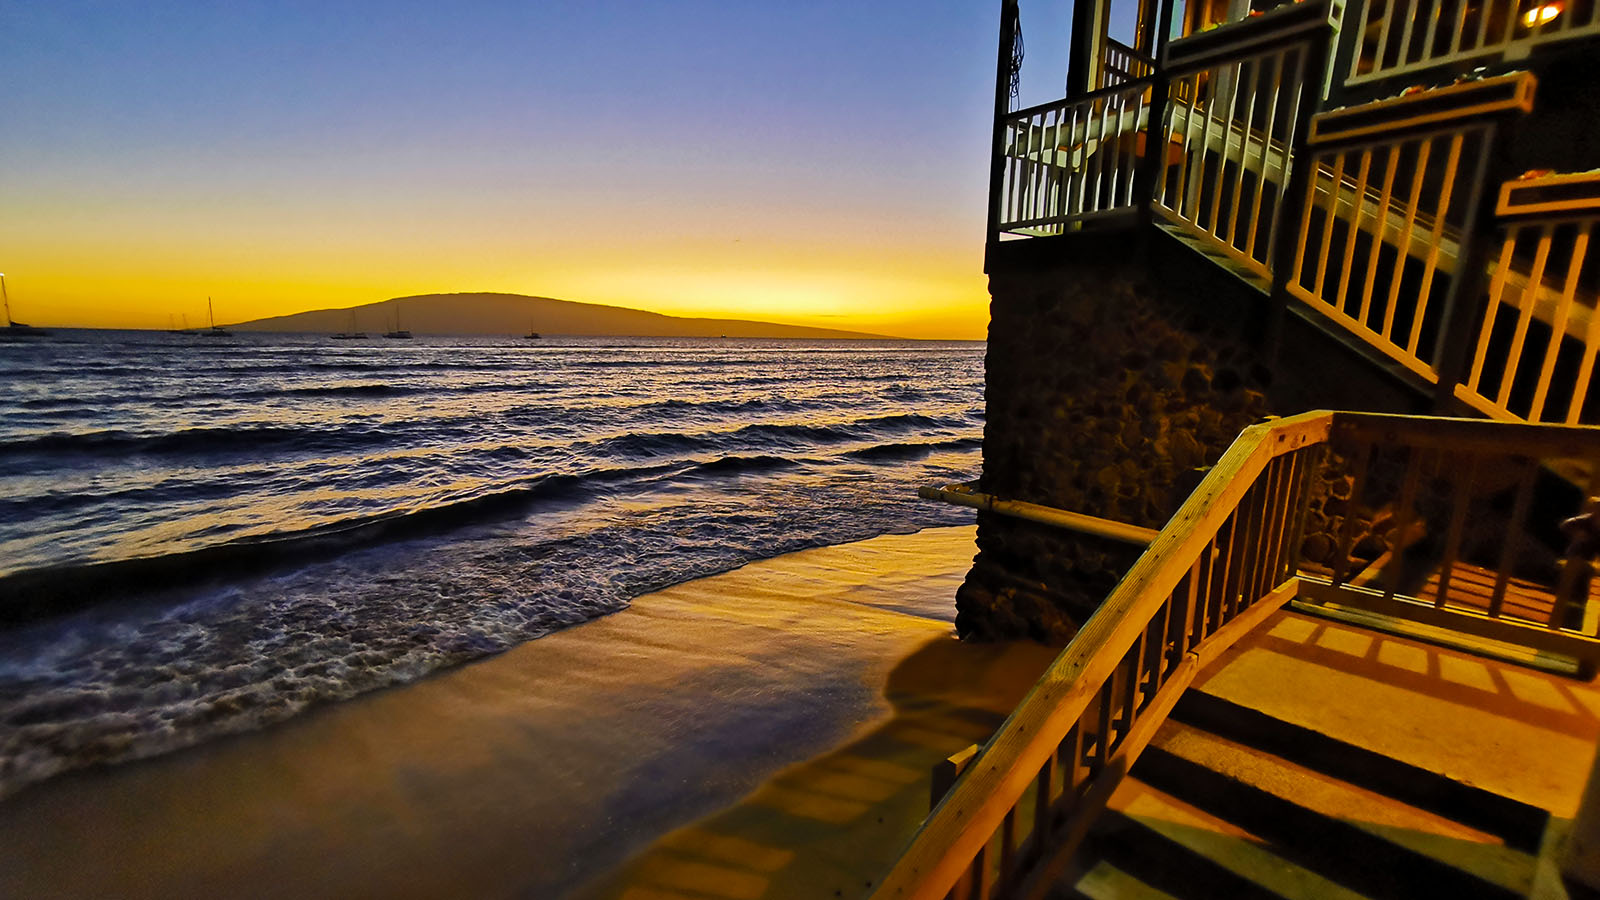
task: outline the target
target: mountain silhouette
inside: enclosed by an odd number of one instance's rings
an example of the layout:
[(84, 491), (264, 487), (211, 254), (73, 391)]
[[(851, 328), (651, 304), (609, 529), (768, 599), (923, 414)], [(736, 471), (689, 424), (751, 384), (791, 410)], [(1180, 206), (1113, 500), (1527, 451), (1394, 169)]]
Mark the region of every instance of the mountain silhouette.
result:
[(421, 335), (464, 335), (525, 334), (532, 331), (547, 335), (676, 337), (801, 338), (881, 339), (886, 335), (746, 320), (676, 317), (628, 308), (506, 293), (476, 292), (406, 296), (349, 308), (317, 310), (244, 322), (229, 327), (238, 331), (331, 333), (355, 330), (376, 334), (395, 328), (397, 311), (400, 327)]

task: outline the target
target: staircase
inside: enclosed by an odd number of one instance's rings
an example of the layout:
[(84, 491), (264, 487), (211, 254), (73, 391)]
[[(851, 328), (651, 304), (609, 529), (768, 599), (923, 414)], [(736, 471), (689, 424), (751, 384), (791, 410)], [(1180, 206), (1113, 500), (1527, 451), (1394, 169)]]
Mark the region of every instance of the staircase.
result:
[[(1539, 860), (1551, 821), (1550, 804), (1569, 817), (1572, 810), (1558, 797), (1469, 770), (1440, 774), (1453, 761), (1413, 737), (1374, 740), (1327, 711), (1296, 709), (1293, 721), (1273, 713), (1287, 708), (1223, 674), (1186, 692), (1110, 801), (1052, 896), (1108, 900), (1128, 898), (1512, 898), (1556, 890), (1551, 862)], [(1572, 731), (1591, 736), (1595, 721), (1553, 721), (1535, 708), (1472, 710), (1413, 685), (1406, 707), (1389, 711), (1397, 717), (1465, 716), (1494, 738), (1510, 738), (1528, 729), (1547, 729), (1560, 740)], [(1346, 696), (1332, 701), (1350, 712), (1382, 691), (1395, 695), (1380, 666), (1353, 658), (1334, 671)], [(1394, 637), (1380, 637), (1381, 651), (1470, 666), (1503, 678), (1509, 670)], [(1374, 640), (1369, 634), (1283, 613), (1265, 632), (1321, 630), (1320, 643)], [(1293, 681), (1296, 669), (1319, 664), (1283, 654), (1286, 641), (1267, 638), (1243, 649)], [(1584, 773), (1569, 769), (1553, 775), (1575, 791)], [(1510, 677), (1534, 684), (1538, 677), (1513, 670)], [(1472, 782), (1485, 780), (1494, 788), (1524, 795), (1508, 796)], [(1232, 651), (1219, 665), (1224, 672), (1240, 654)], [(1568, 686), (1553, 680), (1544, 683), (1559, 693)]]
[[(1589, 835), (1600, 807), (1583, 795), (1600, 733), (1600, 583), (1580, 579), (1580, 561), (1553, 559), (1547, 517), (1571, 514), (1584, 495), (1540, 490), (1563, 459), (1600, 459), (1600, 428), (1318, 411), (1246, 428), (991, 739), (948, 760), (934, 809), (871, 895), (882, 900), (1011, 897), (1568, 897), (1565, 833)], [(1351, 517), (1356, 509), (1384, 510), (1384, 527), (1358, 541)], [(1323, 548), (1306, 551), (1315, 528)]]

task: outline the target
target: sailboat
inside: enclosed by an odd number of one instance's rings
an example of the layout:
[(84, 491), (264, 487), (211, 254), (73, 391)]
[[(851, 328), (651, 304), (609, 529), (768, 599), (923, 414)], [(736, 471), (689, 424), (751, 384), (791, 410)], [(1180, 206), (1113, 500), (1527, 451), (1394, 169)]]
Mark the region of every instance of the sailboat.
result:
[(413, 336), (409, 330), (405, 330), (400, 327), (400, 305), (396, 300), (394, 308), (395, 329), (386, 333), (382, 336), (387, 339), (411, 339)]
[(209, 330), (204, 333), (208, 337), (218, 338), (231, 337), (231, 332), (228, 331), (215, 325), (214, 313), (212, 301), (212, 297), (208, 296), (208, 315), (210, 323)]
[(364, 340), (368, 338), (365, 333), (356, 331), (356, 318), (354, 309), (351, 309), (350, 316), (351, 330), (332, 334), (331, 338), (335, 340)]
[(530, 332), (524, 337), (527, 339), (541, 339), (542, 335), (538, 331), (534, 330), (530, 327)]
[(5, 290), (4, 279), (4, 274), (0, 272), (0, 299), (3, 299), (6, 322), (6, 327), (0, 334), (12, 337), (37, 337), (49, 335), (49, 330), (36, 328), (28, 324), (17, 322), (11, 318), (8, 295)]

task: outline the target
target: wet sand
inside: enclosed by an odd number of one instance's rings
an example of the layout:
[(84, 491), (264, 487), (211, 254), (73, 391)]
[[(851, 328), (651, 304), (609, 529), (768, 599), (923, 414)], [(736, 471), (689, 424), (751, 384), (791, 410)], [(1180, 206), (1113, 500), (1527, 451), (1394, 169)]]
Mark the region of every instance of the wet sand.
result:
[(1053, 653), (1035, 645), (970, 646), (952, 639), (953, 595), (973, 555), (973, 527), (936, 529), (791, 554), (638, 598), (630, 609), (409, 685), (329, 707), (273, 728), (139, 763), (71, 774), (26, 789), (0, 804), (0, 896), (477, 897), (626, 896), (799, 897), (857, 893), (926, 811), (928, 767), (945, 755), (987, 735)]

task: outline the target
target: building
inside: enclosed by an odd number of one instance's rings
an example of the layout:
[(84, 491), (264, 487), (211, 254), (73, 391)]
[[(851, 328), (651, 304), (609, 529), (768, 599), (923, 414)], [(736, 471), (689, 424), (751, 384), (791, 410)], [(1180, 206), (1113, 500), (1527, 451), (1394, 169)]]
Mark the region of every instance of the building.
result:
[[(1552, 890), (1559, 856), (1574, 891), (1584, 878), (1598, 888), (1592, 803), (1578, 804), (1599, 723), (1573, 724), (1557, 800), (1517, 799), (1452, 771), (1443, 730), (1404, 748), (1331, 733), (1195, 687), (1266, 640), (1336, 618), (1367, 649), (1347, 666), (1352, 696), (1405, 697), (1361, 715), (1456, 724), (1483, 713), (1474, 734), (1550, 723), (1529, 706), (1525, 722), (1495, 703), (1528, 667), (1562, 670), (1540, 682), (1575, 707), (1600, 658), (1600, 607), (1588, 576), (1600, 541), (1600, 429), (1600, 392), (1592, 384), (1600, 337), (1591, 236), (1600, 208), (1600, 87), (1590, 65), (1600, 41), (1600, 3), (1586, 0), (1319, 0), (1253, 6), (1246, 0), (1076, 0), (1063, 98), (1016, 110), (1023, 9), (1002, 2), (986, 259), (992, 297), (984, 478), (928, 494), (979, 508), (979, 555), (957, 599), (963, 636), (1072, 642), (1008, 723), (975, 755), (875, 897), (1082, 894), (1101, 815), (1142, 753), (1188, 772), (1187, 785), (1221, 777), (1242, 816), (1249, 796), (1301, 824), (1315, 848), (1265, 842), (1322, 884), (1376, 896), (1513, 895)], [(1467, 822), (1532, 818), (1532, 834), (1493, 836), (1519, 873), (1496, 879), (1480, 865), (1486, 845), (1466, 840), (1433, 857), (1402, 840), (1338, 833), (1336, 813), (1228, 773), (1228, 760), (1182, 759), (1168, 713), (1185, 708), (1232, 744), (1270, 755), (1296, 772), (1291, 787), (1331, 777), (1365, 797), (1450, 818), (1404, 786), (1424, 784)], [(1489, 672), (1483, 703), (1428, 686), (1486, 654), (1520, 668)], [(1318, 650), (1313, 641), (1255, 678), (1263, 704)], [(1181, 858), (1168, 840), (1148, 858)], [(1422, 658), (1420, 673), (1390, 663)]]

